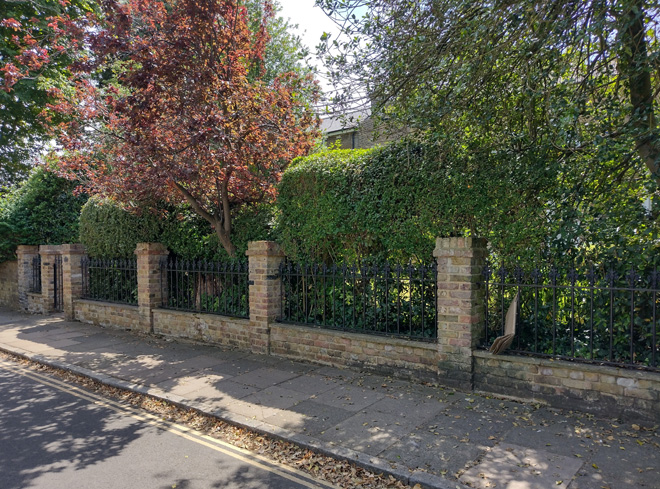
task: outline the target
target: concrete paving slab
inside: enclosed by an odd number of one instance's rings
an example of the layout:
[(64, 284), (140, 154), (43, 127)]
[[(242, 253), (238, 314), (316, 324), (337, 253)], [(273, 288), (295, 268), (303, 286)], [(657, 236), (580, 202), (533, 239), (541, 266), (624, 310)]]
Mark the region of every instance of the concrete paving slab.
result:
[[(660, 447), (657, 443), (655, 437), (645, 436), (631, 430), (631, 435), (639, 435), (635, 437), (631, 436), (614, 440), (613, 446), (614, 450), (606, 450), (602, 447), (589, 459), (582, 472), (591, 479), (598, 480), (597, 474), (610, 484), (613, 489), (620, 487), (635, 486), (655, 489), (660, 488)], [(651, 446), (655, 450), (648, 450)]]
[(328, 430), (354, 415), (356, 413), (339, 408), (331, 407), (317, 402), (313, 400), (306, 400), (292, 406), (282, 411), (271, 417), (265, 418), (265, 422), (292, 431), (309, 435), (317, 435)]
[(193, 399), (200, 402), (211, 402), (225, 405), (228, 402), (246, 397), (260, 390), (257, 388), (228, 380), (224, 380), (213, 381), (209, 382), (204, 388), (192, 392), (188, 395)]
[(98, 333), (96, 334), (90, 335), (79, 338), (80, 344), (68, 348), (69, 351), (74, 352), (108, 351), (115, 353), (123, 353), (114, 347), (126, 343), (126, 339), (114, 337), (103, 333)]
[(122, 363), (113, 365), (106, 369), (104, 373), (123, 379), (129, 379), (146, 380), (146, 378), (155, 373), (159, 372), (158, 367), (163, 364), (143, 363), (134, 359), (130, 359)]
[(409, 418), (416, 423), (423, 423), (428, 419), (436, 415), (445, 408), (446, 404), (436, 399), (419, 398), (401, 393), (399, 394), (390, 394), (386, 395), (381, 399), (370, 406), (370, 409), (383, 413), (393, 414), (405, 419)]
[(446, 408), (437, 415), (426, 420), (423, 431), (427, 431), (433, 434), (437, 432), (440, 435), (454, 438), (458, 440), (466, 439), (482, 446), (488, 446), (493, 444), (495, 440), (500, 440), (502, 437), (512, 426), (508, 421), (488, 416), (480, 413), (476, 414), (463, 409), (451, 408)]
[(385, 396), (368, 388), (357, 387), (350, 385), (339, 385), (339, 386), (317, 395), (315, 401), (330, 406), (356, 412), (361, 410), (373, 404)]
[[(33, 341), (25, 340), (16, 338), (14, 339), (3, 339), (3, 344), (26, 351), (37, 353), (47, 350), (51, 348), (49, 345), (42, 343), (37, 343)], [(73, 345), (70, 347), (75, 348)]]
[(224, 409), (246, 419), (252, 420), (263, 421), (267, 418), (275, 416), (282, 410), (258, 404), (255, 404), (239, 399), (231, 402), (224, 406)]
[(76, 345), (78, 345), (82, 342), (71, 339), (57, 339), (59, 340), (54, 340), (50, 341), (47, 343), (48, 347), (57, 349), (69, 347)]
[(514, 427), (501, 438), (504, 442), (518, 445), (523, 444), (528, 447), (559, 454), (586, 457), (589, 453), (594, 451), (595, 446), (593, 439), (580, 438), (575, 436), (571, 431), (571, 426), (565, 425), (557, 425), (538, 427), (533, 429), (534, 436), (530, 438), (530, 427)]
[(484, 453), (484, 448), (470, 442), (465, 443), (451, 436), (436, 434), (432, 434), (421, 431), (402, 438), (386, 450), (380, 453), (379, 457), (389, 461), (399, 463), (412, 468), (418, 468), (444, 476), (455, 477), (469, 466)]
[(286, 409), (305, 400), (309, 399), (309, 395), (278, 386), (272, 386), (262, 390), (261, 390), (242, 399), (250, 403), (281, 409)]
[(338, 380), (330, 377), (313, 374), (300, 375), (280, 383), (281, 387), (289, 389), (306, 394), (316, 396), (320, 394), (336, 387), (339, 385)]
[(372, 455), (377, 455), (404, 437), (409, 436), (414, 427), (408, 422), (395, 415), (374, 412), (370, 410), (358, 413), (319, 435), (320, 439), (339, 445), (345, 446)]
[(225, 377), (218, 375), (209, 375), (198, 371), (195, 375), (184, 376), (176, 378), (170, 378), (154, 384), (159, 388), (169, 393), (182, 396), (210, 387), (216, 382), (219, 382), (226, 379)]
[(546, 489), (551, 488), (566, 489), (583, 463), (574, 457), (563, 456), (542, 450), (538, 450), (517, 445), (502, 443), (488, 451), (482, 461), (461, 475), (460, 481), (471, 485), (471, 487), (482, 489), (494, 488), (513, 489)]
[(319, 367), (316, 365), (293, 361), (281, 357), (273, 356), (258, 355), (258, 356), (253, 357), (259, 361), (260, 361), (264, 358), (275, 360), (267, 363), (273, 368), (300, 375), (313, 375)]
[(281, 370), (279, 368), (269, 367), (254, 370), (250, 372), (234, 377), (232, 380), (236, 382), (262, 389), (273, 386), (293, 378), (299, 376), (299, 373)]
[(185, 368), (192, 371), (197, 370), (204, 370), (214, 366), (218, 365), (227, 361), (219, 355), (218, 356), (206, 354), (197, 355), (186, 360), (185, 363)]
[(73, 353), (67, 348), (68, 354), (66, 360), (73, 364), (94, 370), (105, 372), (119, 364), (125, 362), (130, 361), (130, 358), (120, 354), (99, 352), (89, 352)]
[[(499, 487), (515, 488), (522, 476), (525, 484), (538, 483), (571, 489), (659, 489), (660, 434), (651, 427), (617, 423), (574, 412), (547, 409), (537, 404), (508, 401), (426, 384), (417, 384), (357, 371), (320, 366), (186, 341), (65, 321), (60, 317), (30, 316), (8, 313), (0, 308), (0, 347), (58, 367), (69, 368), (108, 384), (147, 393), (223, 416), (228, 420), (291, 439), (304, 441), (303, 446), (315, 447), (387, 471), (391, 469), (405, 479), (418, 481), (413, 475), (436, 474), (444, 479), (423, 476), (420, 481), (432, 488), (481, 487), (488, 481)], [(570, 477), (551, 464), (572, 468), (581, 463), (579, 469)], [(537, 461), (547, 462), (547, 471), (535, 474)], [(516, 452), (513, 462), (506, 446)], [(487, 473), (483, 463), (492, 462)], [(493, 454), (504, 449), (499, 459)], [(408, 468), (399, 473), (393, 467)]]
[(209, 370), (215, 373), (223, 375), (228, 375), (232, 377), (236, 377), (257, 369), (264, 368), (262, 363), (242, 357), (238, 358), (235, 358), (211, 367), (209, 367)]
[[(185, 342), (181, 345), (191, 346), (200, 355), (210, 356), (222, 360), (223, 363), (240, 359), (251, 358), (251, 356), (248, 352), (226, 348), (222, 346), (212, 346), (195, 343), (190, 344)], [(164, 341), (164, 344), (169, 345), (173, 342)]]
[(67, 329), (62, 328), (51, 332), (46, 335), (48, 338), (63, 339), (73, 339), (86, 336), (87, 332), (83, 331), (74, 331)]
[(359, 376), (360, 374), (359, 372), (347, 369), (336, 368), (336, 367), (325, 366), (319, 368), (314, 371), (315, 374), (328, 377), (333, 378), (341, 379), (345, 381), (349, 381)]
[(160, 366), (147, 372), (147, 375), (143, 379), (143, 383), (152, 386), (156, 385), (166, 380), (171, 379), (175, 380), (190, 373), (192, 369), (187, 369), (180, 365), (175, 364), (173, 365), (168, 365)]

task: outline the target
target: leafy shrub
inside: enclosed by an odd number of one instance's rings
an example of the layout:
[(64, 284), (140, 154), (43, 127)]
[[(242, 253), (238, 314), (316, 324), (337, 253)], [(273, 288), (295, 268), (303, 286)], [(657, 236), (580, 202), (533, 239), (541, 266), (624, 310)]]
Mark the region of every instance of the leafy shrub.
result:
[(88, 254), (93, 257), (114, 258), (133, 258), (137, 243), (158, 241), (161, 224), (157, 216), (148, 212), (138, 214), (126, 211), (112, 201), (95, 198), (91, 198), (82, 209), (80, 215), (80, 242), (86, 246)]
[(491, 259), (565, 266), (580, 266), (587, 262), (623, 261), (641, 266), (660, 249), (660, 198), (656, 187), (650, 189), (642, 175), (635, 181), (626, 183), (590, 181), (583, 160), (557, 161), (557, 157), (538, 148), (521, 151), (506, 151), (477, 141), (471, 146), (445, 140), (430, 142), (407, 139), (375, 149), (327, 151), (296, 160), (284, 174), (279, 189), (278, 238), (289, 255), (297, 259), (331, 262), (352, 261), (368, 258), (426, 262), (431, 256), (436, 237), (473, 236), (488, 238)]
[(87, 200), (86, 196), (72, 194), (76, 184), (56, 176), (42, 167), (37, 167), (25, 181), (0, 198), (0, 261), (13, 258), (17, 245), (63, 244), (77, 241), (80, 209)]
[[(80, 241), (86, 246), (90, 256), (109, 258), (131, 258), (138, 242), (161, 242), (176, 256), (184, 259), (227, 260), (228, 256), (209, 223), (185, 206), (167, 208), (154, 212), (144, 210), (139, 213), (130, 212), (109, 201), (92, 198), (81, 211)], [(246, 206), (233, 220), (233, 240), (237, 248), (237, 257), (243, 258), (249, 240), (269, 239), (272, 216), (272, 206), (264, 205)]]
[[(212, 261), (229, 261), (229, 256), (220, 243), (215, 232), (209, 223), (184, 205), (168, 212), (167, 217), (163, 224), (163, 228), (160, 240), (174, 255), (186, 259), (202, 259)], [(239, 261), (244, 261), (249, 241), (264, 240), (272, 239), (271, 226), (274, 209), (271, 204), (254, 204), (244, 206), (232, 217), (232, 241), (236, 247), (236, 256)]]
[(495, 248), (514, 250), (517, 254), (536, 250), (544, 237), (541, 228), (543, 195), (539, 190), (552, 175), (541, 169), (533, 178), (516, 172), (507, 154), (490, 155), (455, 147), (404, 140), (384, 147), (368, 150), (350, 150), (328, 151), (297, 160), (284, 174), (279, 189), (278, 205), (281, 212), (278, 225), (279, 238), (288, 254), (299, 258), (329, 261), (360, 260), (366, 257), (385, 259), (427, 261), (430, 257), (437, 237), (472, 235), (488, 237)]

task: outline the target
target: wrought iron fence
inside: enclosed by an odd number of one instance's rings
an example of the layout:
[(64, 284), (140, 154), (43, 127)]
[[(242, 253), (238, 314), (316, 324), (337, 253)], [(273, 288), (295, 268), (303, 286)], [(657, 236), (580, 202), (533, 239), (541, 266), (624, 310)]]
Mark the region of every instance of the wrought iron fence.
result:
[(208, 313), (245, 318), (249, 318), (249, 272), (247, 263), (239, 262), (224, 263), (216, 262), (179, 260), (164, 260), (161, 265), (163, 308)]
[(370, 334), (396, 336), (425, 341), (435, 341), (437, 337), (437, 264), (414, 266), (410, 264), (406, 266), (349, 266), (303, 265), (286, 262), (280, 266), (283, 289), (283, 297), (280, 321)]
[(82, 297), (86, 299), (134, 305), (138, 305), (137, 260), (133, 259), (111, 259), (83, 258), (82, 263), (83, 290)]
[(55, 255), (53, 262), (53, 290), (54, 294), (53, 299), (53, 307), (55, 311), (62, 312), (64, 303), (63, 298), (63, 274), (62, 255)]
[(29, 292), (41, 294), (42, 290), (41, 271), (41, 256), (37, 255), (32, 259), (31, 266), (30, 281)]
[(485, 319), (485, 347), (497, 336), (502, 334), (506, 312), (515, 294), (519, 294), (516, 335), (510, 350), (518, 353), (637, 368), (658, 369), (660, 360), (658, 341), (658, 310), (660, 306), (660, 274), (657, 269), (641, 271), (633, 269), (621, 273), (610, 267), (591, 267), (583, 274), (574, 269), (563, 273), (554, 268), (525, 272), (520, 268), (509, 269), (502, 267), (496, 270), (487, 265), (484, 269), (486, 310)]

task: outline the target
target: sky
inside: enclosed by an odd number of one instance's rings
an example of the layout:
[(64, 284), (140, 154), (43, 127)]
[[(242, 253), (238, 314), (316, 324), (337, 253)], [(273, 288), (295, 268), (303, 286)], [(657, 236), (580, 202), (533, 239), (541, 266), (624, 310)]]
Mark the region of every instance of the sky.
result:
[(329, 87), (322, 75), (324, 71), (322, 64), (315, 56), (315, 47), (320, 43), (320, 39), (324, 32), (330, 33), (332, 38), (336, 38), (339, 32), (338, 26), (329, 18), (326, 15), (320, 7), (314, 6), (315, 0), (278, 0), (282, 7), (281, 16), (286, 19), (290, 19), (290, 23), (299, 25), (295, 33), (301, 37), (303, 43), (309, 48), (312, 54), (312, 58), (319, 71), (319, 80), (324, 91), (328, 91)]

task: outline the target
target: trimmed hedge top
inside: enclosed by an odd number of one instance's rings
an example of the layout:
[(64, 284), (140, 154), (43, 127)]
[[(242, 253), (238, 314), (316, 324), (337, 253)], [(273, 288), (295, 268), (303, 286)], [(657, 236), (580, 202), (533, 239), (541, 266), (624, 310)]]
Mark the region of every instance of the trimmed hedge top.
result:
[(368, 150), (348, 150), (328, 151), (296, 160), (284, 174), (279, 189), (278, 205), (281, 212), (279, 224), (280, 241), (288, 254), (296, 258), (328, 261), (359, 260), (366, 258), (427, 261), (431, 256), (436, 237), (476, 235), (489, 237), (496, 248), (506, 247), (522, 254), (542, 237), (536, 232), (542, 213), (536, 179), (517, 174), (504, 155), (498, 155), (498, 164), (489, 165), (490, 155), (479, 155), (461, 148), (450, 148), (404, 140), (384, 147)]

